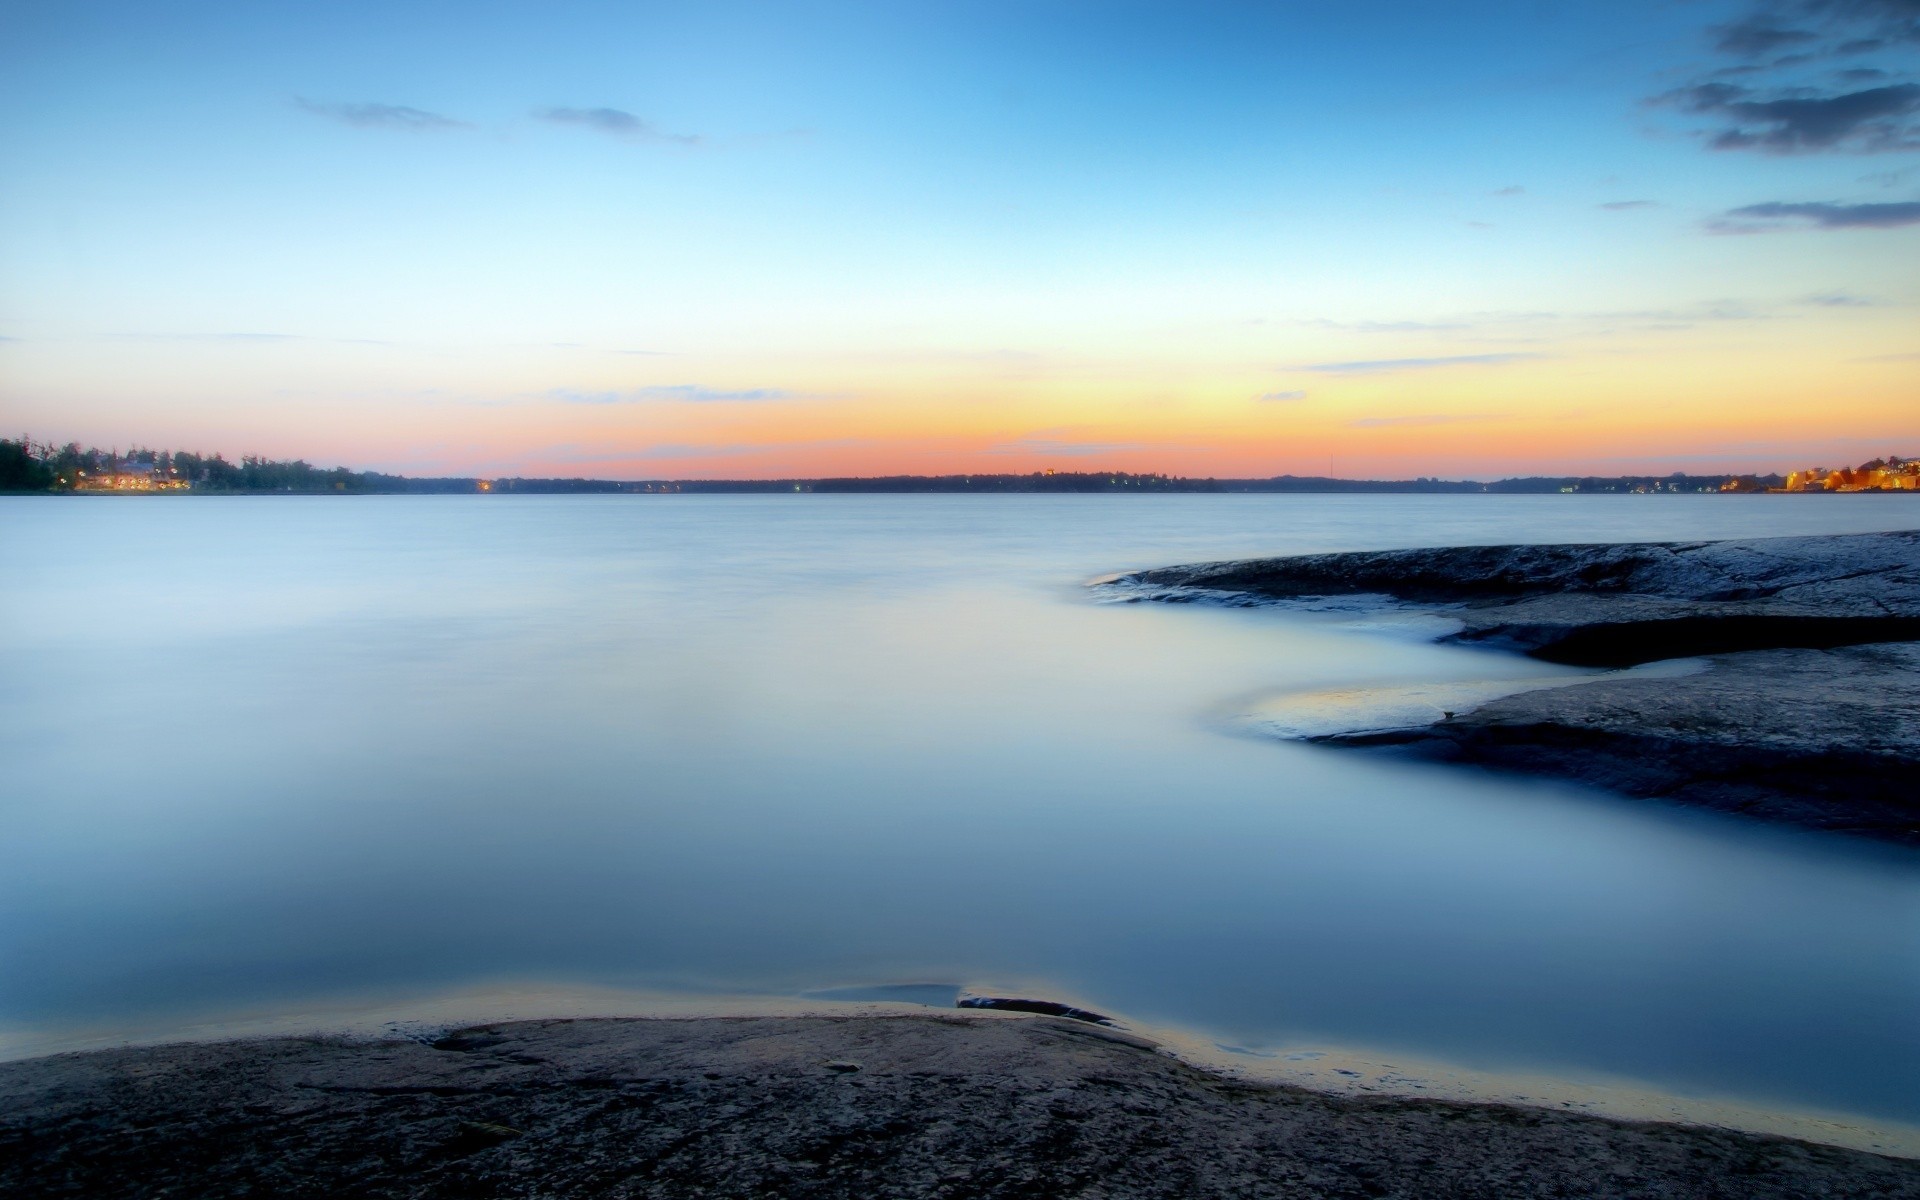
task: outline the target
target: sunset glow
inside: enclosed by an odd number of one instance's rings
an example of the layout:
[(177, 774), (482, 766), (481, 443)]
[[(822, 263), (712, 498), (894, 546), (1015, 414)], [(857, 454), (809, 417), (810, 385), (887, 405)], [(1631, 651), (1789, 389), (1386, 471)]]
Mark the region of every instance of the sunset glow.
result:
[[(1225, 476), (1484, 477), (1530, 472), (1754, 471), (1848, 462), (1920, 446), (1920, 222), (1913, 45), (1869, 46), (1873, 5), (1834, 10), (1804, 63), (1758, 52), (1739, 3), (1548, 6), (1484, 0), (1371, 23), (1345, 5), (997, 6), (510, 5), (482, 24), (462, 6), (31, 4), (0, 17), (0, 419), (37, 439), (252, 453), (411, 474), (714, 477), (1108, 469)], [(1766, 106), (1785, 94), (1830, 101), (1870, 94), (1851, 123), (1801, 127)]]

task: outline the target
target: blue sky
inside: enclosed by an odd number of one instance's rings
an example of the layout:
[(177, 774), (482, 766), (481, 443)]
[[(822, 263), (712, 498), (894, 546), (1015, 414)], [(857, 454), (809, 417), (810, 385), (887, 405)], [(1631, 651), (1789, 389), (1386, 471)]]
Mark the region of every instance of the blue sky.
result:
[[(539, 471), (584, 447), (602, 474), (713, 474), (1036, 466), (1079, 445), (1135, 469), (1268, 474), (1351, 455), (1430, 475), (1691, 453), (1701, 464), (1855, 449), (1920, 437), (1913, 312), (1920, 185), (1907, 92), (1917, 57), (1910, 2), (1702, 3), (1265, 5), (20, 4), (0, 19), (0, 326), (0, 412), (42, 438), (200, 445), (410, 470)], [(1853, 97), (1886, 110), (1835, 130), (1768, 104)], [(1795, 418), (1820, 387), (1819, 420)]]

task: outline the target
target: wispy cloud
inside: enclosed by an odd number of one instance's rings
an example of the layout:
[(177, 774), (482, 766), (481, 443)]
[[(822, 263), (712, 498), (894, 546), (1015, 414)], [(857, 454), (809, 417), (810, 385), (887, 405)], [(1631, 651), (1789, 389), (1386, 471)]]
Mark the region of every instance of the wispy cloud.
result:
[(1920, 351), (1915, 352), (1897, 353), (1864, 357), (1856, 360), (1862, 362), (1879, 363), (1902, 362), (1920, 362)]
[(1522, 195), (1526, 193), (1526, 187), (1519, 185), (1508, 185), (1491, 192), (1495, 196), (1506, 197)]
[(1423, 370), (1461, 366), (1492, 366), (1539, 359), (1547, 356), (1534, 353), (1495, 353), (1487, 354), (1330, 362), (1307, 365), (1300, 369), (1327, 374), (1368, 374)]
[(1070, 438), (1039, 433), (989, 447), (984, 452), (997, 455), (1036, 455), (1062, 457), (1089, 457), (1142, 450), (1146, 448), (1143, 443), (1127, 442), (1080, 442)]
[(629, 112), (607, 107), (585, 108), (556, 107), (538, 110), (533, 114), (539, 119), (557, 124), (576, 127), (623, 140), (644, 143), (662, 143), (690, 147), (698, 145), (703, 141), (701, 135), (669, 133), (660, 129), (652, 123)]
[(1406, 333), (1454, 331), (1467, 328), (1475, 322), (1461, 320), (1433, 321), (1398, 320), (1394, 321), (1337, 321), (1326, 319), (1313, 319), (1296, 323), (1310, 327), (1371, 334), (1386, 333)]
[(1348, 426), (1354, 428), (1412, 427), (1430, 426), (1497, 421), (1509, 419), (1508, 414), (1422, 414), (1416, 415), (1359, 418), (1348, 422)]
[(1880, 307), (1886, 302), (1876, 298), (1859, 296), (1842, 292), (1830, 292), (1806, 296), (1799, 303), (1810, 306), (1833, 308), (1849, 308)]
[(1715, 49), (1727, 54), (1743, 57), (1758, 57), (1792, 46), (1801, 46), (1817, 40), (1817, 35), (1806, 29), (1781, 28), (1768, 22), (1768, 14), (1755, 12), (1729, 24), (1713, 27), (1711, 31), (1715, 38)]
[(602, 444), (559, 443), (529, 453), (529, 458), (536, 462), (562, 464), (572, 467), (616, 467), (630, 462), (689, 460), (750, 457), (819, 450), (856, 449), (874, 444), (865, 439), (842, 438), (758, 443), (659, 443), (634, 447), (611, 446)]
[(1259, 402), (1282, 403), (1299, 401), (1305, 399), (1308, 394), (1305, 390), (1291, 390), (1264, 393), (1256, 397)]
[(793, 398), (795, 393), (775, 388), (735, 389), (714, 388), (701, 385), (687, 384), (683, 385), (656, 385), (620, 391), (586, 391), (574, 389), (555, 389), (547, 393), (547, 397), (566, 403), (592, 405), (656, 402), (714, 403), (723, 402), (758, 402)]
[(407, 106), (378, 103), (338, 103), (316, 102), (302, 97), (295, 100), (296, 106), (310, 114), (362, 129), (381, 129), (417, 132), (446, 132), (473, 128), (469, 123), (435, 113)]
[(1659, 206), (1654, 201), (1641, 199), (1605, 202), (1599, 205), (1601, 209), (1612, 211), (1626, 211)]
[(1715, 233), (1747, 234), (1792, 229), (1887, 229), (1920, 223), (1920, 202), (1868, 203), (1853, 204), (1833, 202), (1768, 202), (1735, 208), (1708, 223), (1708, 227)]

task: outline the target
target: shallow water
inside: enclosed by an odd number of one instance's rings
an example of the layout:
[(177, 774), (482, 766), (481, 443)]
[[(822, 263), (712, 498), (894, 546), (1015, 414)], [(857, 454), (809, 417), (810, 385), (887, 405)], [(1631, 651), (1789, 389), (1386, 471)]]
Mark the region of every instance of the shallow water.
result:
[(1671, 1089), (1920, 1121), (1920, 855), (1584, 792), (1249, 737), (1228, 716), (1248, 698), (1379, 683), (1547, 679), (1566, 669), (1422, 642), (1339, 615), (1094, 603), (1081, 582), (1110, 571), (1238, 555), (1483, 542), (1699, 538), (1916, 527), (1920, 505), (1907, 497), (760, 496), (756, 497), (0, 498), (9, 579), (1, 596), (0, 1026), (21, 1033), (495, 980), (795, 993), (909, 984), (1029, 989), (1256, 1049), (1315, 1040), (1394, 1049), (1461, 1064), (1618, 1075)]

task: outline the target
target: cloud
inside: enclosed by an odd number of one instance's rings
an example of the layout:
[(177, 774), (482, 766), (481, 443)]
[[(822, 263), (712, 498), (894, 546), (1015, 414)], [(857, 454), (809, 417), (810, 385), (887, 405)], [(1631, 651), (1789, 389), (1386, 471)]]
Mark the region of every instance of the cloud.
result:
[(653, 385), (625, 391), (586, 392), (574, 389), (554, 389), (546, 394), (550, 398), (572, 404), (601, 405), (658, 401), (703, 403), (726, 402), (756, 402), (793, 398), (795, 394), (781, 389), (768, 388), (750, 389), (722, 389), (690, 384), (686, 385)]
[(1601, 209), (1612, 211), (1625, 211), (1659, 206), (1652, 200), (1637, 199), (1629, 200), (1605, 202), (1599, 205)]
[(1736, 208), (1708, 223), (1709, 229), (1717, 233), (1743, 234), (1799, 228), (1825, 229), (1887, 229), (1920, 223), (1920, 202), (1873, 203), (1851, 204), (1831, 202), (1768, 202)]
[(1424, 414), (1400, 416), (1360, 418), (1347, 422), (1349, 428), (1415, 427), (1495, 421), (1510, 419), (1507, 414)]
[(1492, 354), (1333, 362), (1306, 365), (1301, 369), (1326, 374), (1369, 374), (1421, 370), (1458, 366), (1481, 365), (1487, 366), (1539, 359), (1546, 356), (1532, 353), (1496, 353)]
[[(1872, 153), (1920, 149), (1920, 86), (1878, 66), (1860, 65), (1808, 68), (1879, 51), (1920, 45), (1920, 4), (1912, 0), (1751, 0), (1744, 15), (1706, 30), (1712, 50), (1733, 62), (1702, 74), (1695, 83), (1653, 98), (1649, 103), (1715, 119), (1717, 127), (1706, 131), (1710, 148), (1775, 154)], [(1862, 88), (1858, 85), (1884, 80), (1884, 86)]]
[(1907, 352), (1864, 357), (1854, 361), (1876, 363), (1899, 362), (1920, 362), (1920, 352)]
[(1752, 149), (1775, 154), (1845, 151), (1867, 153), (1920, 148), (1920, 84), (1899, 84), (1824, 96), (1804, 88), (1770, 94), (1771, 98), (1744, 86), (1716, 82), (1700, 84), (1668, 94), (1662, 100), (1690, 113), (1720, 117), (1724, 123), (1708, 144), (1718, 150)]
[(765, 445), (744, 443), (707, 445), (672, 443), (662, 443), (624, 455), (608, 457), (599, 461), (650, 460), (673, 460), (693, 458), (737, 457), (765, 452), (774, 448)]
[(699, 145), (703, 139), (698, 135), (676, 134), (663, 131), (648, 121), (625, 111), (607, 107), (581, 108), (557, 107), (537, 110), (533, 115), (542, 120), (557, 124), (573, 126), (628, 141), (676, 144), (687, 147)]
[(1495, 190), (1492, 194), (1496, 196), (1515, 196), (1525, 194), (1526, 190), (1525, 187), (1518, 185), (1510, 185)]
[(1788, 46), (1801, 45), (1818, 40), (1818, 35), (1809, 30), (1781, 28), (1767, 24), (1759, 13), (1729, 24), (1713, 27), (1710, 31), (1716, 35), (1715, 49), (1725, 54), (1756, 58)]
[(1801, 304), (1819, 307), (1842, 308), (1873, 307), (1883, 306), (1885, 302), (1874, 298), (1857, 296), (1840, 292), (1831, 292), (1807, 296), (1800, 301)]
[(1035, 455), (1065, 457), (1088, 457), (1136, 451), (1148, 448), (1141, 443), (1125, 442), (1080, 442), (1049, 435), (1044, 432), (1026, 436), (1012, 441), (988, 447), (984, 453), (999, 455)]
[(1312, 327), (1371, 334), (1383, 333), (1434, 332), (1454, 331), (1469, 328), (1471, 323), (1459, 321), (1448, 321), (1438, 322), (1405, 320), (1393, 321), (1370, 321), (1348, 322), (1325, 319), (1313, 319), (1298, 323)]
[(1920, 172), (1920, 168), (1911, 167), (1900, 170), (1871, 173), (1859, 178), (1858, 182), (1871, 184), (1884, 188), (1891, 188), (1897, 186)]
[(377, 103), (325, 103), (296, 97), (295, 105), (308, 113), (361, 129), (387, 129), (414, 132), (446, 132), (473, 128), (469, 123), (427, 111), (406, 106)]
[(1308, 394), (1305, 390), (1291, 390), (1264, 393), (1255, 398), (1261, 402), (1280, 403), (1295, 402), (1305, 399)]

